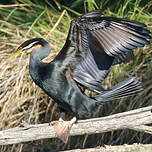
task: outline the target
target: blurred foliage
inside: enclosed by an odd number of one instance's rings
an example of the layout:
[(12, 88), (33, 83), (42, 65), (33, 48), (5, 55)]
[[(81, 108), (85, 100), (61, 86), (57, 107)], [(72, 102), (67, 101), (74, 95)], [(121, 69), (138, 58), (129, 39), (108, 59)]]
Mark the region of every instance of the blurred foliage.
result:
[[(92, 10), (96, 9), (100, 9), (104, 6), (105, 6), (112, 12), (117, 13), (121, 10), (119, 9), (123, 9), (124, 13), (126, 13), (132, 10), (136, 9), (137, 13), (139, 10), (140, 12), (142, 8), (143, 9), (148, 12), (151, 13), (152, 13), (152, 5), (151, 1), (147, 0), (117, 0), (117, 2), (112, 0), (76, 0), (46, 0), (42, 1), (32, 0), (30, 1), (32, 2), (39, 5), (45, 5), (49, 6), (58, 11), (64, 8), (66, 8), (65, 7), (80, 13), (85, 13)], [(21, 2), (26, 2), (23, 0), (18, 0)], [(27, 2), (29, 3), (28, 0)]]
[[(152, 3), (148, 0), (119, 0), (115, 1), (111, 0), (47, 0), (40, 1), (36, 0), (14, 0), (10, 1), (3, 0), (0, 3), (5, 5), (8, 4), (29, 4), (29, 6), (7, 7), (9, 8), (0, 7), (0, 64), (0, 123), (0, 128), (3, 129), (19, 125), (23, 121), (31, 123), (40, 123), (47, 122), (58, 119), (58, 109), (52, 100), (46, 95), (39, 88), (35, 86), (29, 75), (28, 66), (29, 59), (26, 54), (22, 54), (8, 62), (5, 62), (7, 58), (13, 54), (19, 44), (29, 38), (38, 37), (46, 38), (51, 44), (51, 51), (56, 54), (62, 47), (65, 41), (71, 20), (77, 16), (92, 10), (102, 8), (106, 6), (107, 8), (103, 14), (105, 16), (112, 16), (134, 20), (144, 23), (151, 29), (152, 27)], [(97, 111), (102, 116), (108, 115), (150, 105), (152, 104), (152, 82), (151, 78), (152, 72), (152, 46), (146, 46), (143, 48), (138, 48), (135, 52), (135, 58), (131, 63), (123, 64), (113, 67), (108, 77), (104, 82), (105, 88), (108, 88), (117, 83), (131, 76), (137, 76), (138, 79), (143, 82), (144, 91), (143, 92), (132, 97), (113, 101), (109, 104), (105, 104), (104, 107), (100, 107)], [(58, 139), (43, 140), (32, 142), (22, 145), (0, 147), (0, 152), (9, 151), (31, 151), (31, 147), (35, 149), (42, 147), (64, 150), (62, 149), (80, 148), (100, 146), (106, 144), (116, 145), (119, 144), (131, 144), (135, 142), (144, 143), (152, 143), (152, 136), (148, 134), (127, 130), (120, 130), (99, 135), (95, 135), (72, 137), (68, 144), (64, 146)], [(60, 21), (59, 19), (62, 13), (64, 14)], [(63, 13), (65, 8), (67, 12)]]

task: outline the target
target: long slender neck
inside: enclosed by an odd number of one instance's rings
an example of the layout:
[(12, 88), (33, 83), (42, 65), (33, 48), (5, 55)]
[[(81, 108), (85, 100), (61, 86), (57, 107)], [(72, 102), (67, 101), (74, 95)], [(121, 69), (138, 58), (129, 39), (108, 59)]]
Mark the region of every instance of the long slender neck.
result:
[(45, 58), (50, 54), (50, 46), (48, 42), (46, 40), (45, 43), (42, 45), (43, 46), (36, 49), (33, 51), (32, 52), (31, 56), (30, 57), (30, 61), (31, 59), (35, 61), (37, 60), (40, 61)]
[(42, 60), (47, 57), (50, 53), (50, 46), (48, 42), (46, 41), (45, 40), (43, 44), (40, 44), (43, 46), (32, 51), (32, 54), (30, 56), (30, 61), (29, 68), (31, 76), (35, 81), (39, 78), (38, 71), (39, 70), (41, 66), (40, 65), (42, 64)]

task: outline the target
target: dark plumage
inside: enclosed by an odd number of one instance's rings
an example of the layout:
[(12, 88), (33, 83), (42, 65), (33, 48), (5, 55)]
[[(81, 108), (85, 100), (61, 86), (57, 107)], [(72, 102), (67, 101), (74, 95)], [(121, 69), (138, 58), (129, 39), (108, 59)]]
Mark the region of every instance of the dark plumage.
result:
[[(101, 17), (101, 10), (96, 10), (79, 17), (71, 22), (70, 28), (67, 39), (63, 48), (51, 63), (44, 63), (42, 60), (47, 57), (50, 53), (50, 47), (49, 43), (45, 40), (41, 38), (37, 38), (29, 40), (23, 43), (19, 48), (20, 50), (24, 50), (32, 47), (38, 44), (42, 46), (32, 51), (30, 58), (30, 74), (34, 82), (41, 88), (64, 109), (73, 111), (77, 118), (81, 119), (88, 118), (92, 117), (93, 112), (95, 111), (98, 105), (104, 102), (128, 96), (141, 91), (142, 89), (140, 82), (138, 82), (134, 76), (120, 83), (108, 90), (104, 90), (102, 86), (102, 82), (108, 74), (112, 65), (119, 64), (123, 62), (127, 62), (133, 59), (133, 54), (132, 50), (138, 47), (142, 47), (150, 43), (147, 39), (151, 39), (150, 32), (145, 29), (146, 25), (138, 22), (125, 20), (112, 17)], [(90, 98), (83, 94), (79, 88), (78, 84), (92, 91), (98, 92), (96, 97)]]

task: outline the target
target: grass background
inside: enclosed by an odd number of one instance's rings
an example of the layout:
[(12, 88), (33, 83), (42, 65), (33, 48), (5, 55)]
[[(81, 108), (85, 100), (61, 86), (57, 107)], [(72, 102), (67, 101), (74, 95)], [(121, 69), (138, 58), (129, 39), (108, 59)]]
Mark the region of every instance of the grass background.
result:
[[(64, 44), (71, 20), (79, 15), (95, 9), (102, 8), (105, 4), (107, 7), (106, 11), (102, 14), (105, 16), (112, 16), (139, 21), (146, 24), (151, 31), (152, 25), (152, 3), (148, 0), (119, 0), (115, 1), (109, 0), (47, 0), (40, 1), (34, 0), (13, 0), (5, 1), (0, 2), (3, 6), (0, 7), (0, 123), (0, 130), (5, 129), (19, 125), (24, 121), (34, 124), (47, 122), (58, 119), (59, 114), (57, 105), (34, 84), (29, 75), (28, 67), (29, 61), (29, 56), (24, 53), (7, 61), (7, 59), (16, 52), (16, 48), (24, 41), (30, 38), (37, 37), (42, 37), (48, 40), (51, 45), (51, 51), (55, 56)], [(135, 55), (135, 59), (129, 63), (120, 65), (113, 67), (108, 77), (104, 82), (105, 89), (131, 76), (136, 76), (143, 83), (144, 91), (131, 97), (114, 101), (105, 105), (104, 107), (99, 107), (100, 116), (104, 116), (137, 108), (152, 105), (152, 46), (150, 45), (143, 48), (139, 48), (134, 51)], [(35, 152), (46, 149), (54, 149), (58, 150), (80, 148), (87, 148), (91, 147), (102, 146), (105, 144), (112, 145), (116, 145), (138, 143), (143, 143), (145, 144), (152, 143), (152, 136), (149, 134), (128, 130), (121, 130), (97, 135), (72, 137), (67, 145), (65, 145), (57, 139), (49, 139), (36, 141), (27, 143), (8, 146), (1, 146), (0, 149), (1, 152), (9, 151), (14, 152), (28, 152), (30, 151)], [(17, 4), (13, 7), (6, 7), (6, 4)], [(27, 6), (19, 5), (20, 4), (27, 4)]]

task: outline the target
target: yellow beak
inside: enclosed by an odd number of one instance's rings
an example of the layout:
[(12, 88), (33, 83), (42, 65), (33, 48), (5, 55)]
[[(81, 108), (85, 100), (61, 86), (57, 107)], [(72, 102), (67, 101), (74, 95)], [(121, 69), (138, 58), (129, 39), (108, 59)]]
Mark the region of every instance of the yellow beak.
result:
[(18, 51), (14, 54), (5, 60), (7, 61), (11, 60), (13, 58), (18, 55), (24, 53), (22, 52), (26, 52), (24, 51), (20, 50)]

